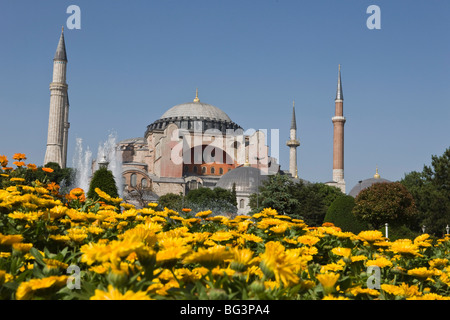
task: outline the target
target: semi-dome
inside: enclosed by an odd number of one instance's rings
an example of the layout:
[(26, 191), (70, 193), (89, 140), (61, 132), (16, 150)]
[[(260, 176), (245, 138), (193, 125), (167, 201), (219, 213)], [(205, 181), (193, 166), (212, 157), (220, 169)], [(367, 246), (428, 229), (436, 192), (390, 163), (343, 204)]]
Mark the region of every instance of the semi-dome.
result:
[(218, 187), (229, 190), (232, 190), (234, 183), (236, 188), (236, 192), (239, 193), (253, 194), (258, 192), (258, 188), (262, 185), (264, 181), (268, 179), (268, 176), (262, 173), (260, 169), (245, 165), (234, 169), (228, 172), (220, 178), (216, 185)]
[(219, 129), (224, 135), (227, 129), (232, 129), (234, 130), (242, 128), (232, 121), (228, 115), (218, 107), (200, 101), (198, 97), (198, 90), (195, 99), (191, 102), (175, 105), (165, 112), (160, 118), (147, 127), (147, 132), (155, 130), (163, 130), (171, 123), (176, 124), (180, 129), (195, 130), (199, 130), (198, 125), (202, 123), (202, 131), (209, 129)]
[(353, 187), (349, 193), (350, 196), (355, 197), (363, 190), (371, 186), (376, 183), (381, 183), (385, 182), (389, 183), (392, 181), (385, 179), (381, 178), (378, 172), (378, 168), (377, 168), (373, 178), (366, 179), (359, 182)]

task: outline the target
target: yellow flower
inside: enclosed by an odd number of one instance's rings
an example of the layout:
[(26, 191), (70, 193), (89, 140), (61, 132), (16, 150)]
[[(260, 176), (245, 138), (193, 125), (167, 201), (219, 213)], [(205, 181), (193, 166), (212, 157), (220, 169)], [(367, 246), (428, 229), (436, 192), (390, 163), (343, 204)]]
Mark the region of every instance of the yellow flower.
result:
[(369, 260), (366, 262), (366, 266), (377, 266), (381, 268), (387, 267), (391, 267), (393, 265), (391, 261), (384, 257), (379, 257), (373, 260)]
[(376, 241), (380, 241), (384, 239), (382, 232), (377, 230), (371, 230), (367, 231), (362, 231), (357, 235), (358, 239), (372, 243)]
[(219, 231), (212, 234), (212, 236), (210, 238), (211, 240), (220, 242), (221, 241), (226, 241), (231, 239), (234, 237), (233, 233), (229, 232), (225, 232)]
[(197, 252), (194, 252), (187, 256), (183, 261), (185, 263), (199, 263), (203, 266), (212, 269), (225, 260), (231, 258), (232, 256), (231, 252), (224, 246), (219, 245), (215, 245), (206, 249), (200, 247)]
[(67, 282), (68, 276), (65, 275), (61, 276), (51, 276), (46, 278), (38, 279), (32, 279), (26, 282), (21, 282), (16, 292), (16, 300), (27, 300), (33, 298), (34, 295), (39, 295), (43, 294), (47, 295), (49, 292), (53, 292), (64, 286)]
[(155, 203), (152, 202), (148, 203), (148, 206), (152, 208), (154, 208), (158, 206), (158, 203)]
[(297, 237), (297, 240), (299, 243), (311, 246), (314, 246), (317, 242), (321, 241), (319, 240), (321, 239), (315, 236), (305, 235)]
[(336, 247), (331, 250), (333, 254), (340, 256), (346, 257), (348, 258), (351, 254), (351, 250), (350, 248)]
[(134, 291), (129, 290), (124, 294), (122, 294), (119, 290), (115, 289), (112, 285), (108, 285), (108, 291), (105, 291), (97, 289), (96, 288), (94, 296), (90, 297), (90, 300), (151, 300), (147, 293), (143, 291), (134, 292)]
[(334, 297), (333, 295), (329, 294), (325, 296), (324, 297), (322, 300), (350, 300), (349, 298), (342, 296)]
[(4, 235), (0, 233), (0, 245), (12, 245), (16, 243), (22, 242), (23, 238), (23, 236), (18, 234), (16, 235)]
[(203, 211), (199, 212), (194, 216), (196, 217), (203, 218), (208, 216), (212, 214), (212, 211), (210, 210), (206, 210), (208, 211)]
[(324, 289), (325, 295), (334, 291), (334, 288), (340, 276), (340, 274), (336, 274), (331, 272), (327, 273), (320, 274), (316, 275), (317, 280), (319, 281)]
[(277, 234), (284, 234), (285, 232), (288, 228), (288, 224), (284, 223), (286, 224), (280, 224), (270, 228), (270, 230)]
[(419, 268), (415, 268), (407, 271), (407, 274), (418, 278), (425, 279), (434, 275), (435, 275), (435, 272), (432, 270), (430, 270), (425, 267), (421, 267)]
[(352, 256), (351, 259), (352, 263), (353, 262), (363, 261), (369, 259), (366, 256), (362, 255), (355, 255), (357, 256)]
[(271, 241), (265, 244), (265, 252), (260, 255), (261, 259), (260, 268), (268, 278), (274, 276), (277, 282), (282, 282), (286, 287), (293, 283), (297, 283), (299, 279), (295, 272), (301, 263), (301, 260), (296, 251), (286, 251), (284, 246), (278, 242)]
[(335, 272), (341, 271), (344, 269), (345, 263), (341, 260), (337, 263), (330, 263), (322, 266), (320, 270), (321, 273), (326, 273), (330, 271)]
[(363, 288), (360, 286), (356, 287), (354, 287), (347, 290), (354, 296), (363, 295), (379, 296), (380, 294), (381, 293), (377, 290), (368, 288)]
[(430, 268), (439, 268), (447, 265), (448, 263), (448, 259), (443, 259), (437, 258), (429, 261)]
[(402, 283), (402, 284), (398, 286), (387, 284), (381, 284), (381, 289), (387, 293), (390, 294), (397, 296), (406, 297), (406, 298), (420, 295), (422, 294), (419, 290), (418, 286), (414, 285), (411, 285), (411, 286), (406, 283)]
[(13, 249), (17, 251), (19, 251), (23, 253), (29, 252), (33, 245), (32, 243), (14, 243), (12, 246)]
[(46, 264), (48, 268), (56, 268), (67, 269), (69, 265), (58, 260), (54, 259), (50, 259), (44, 258), (43, 260)]
[(397, 253), (404, 255), (422, 256), (419, 252), (419, 249), (417, 245), (413, 244), (411, 240), (407, 239), (399, 239), (401, 240), (397, 240), (391, 244), (388, 250)]
[(450, 297), (446, 297), (435, 293), (428, 293), (421, 296), (414, 296), (407, 299), (408, 300), (450, 300)]

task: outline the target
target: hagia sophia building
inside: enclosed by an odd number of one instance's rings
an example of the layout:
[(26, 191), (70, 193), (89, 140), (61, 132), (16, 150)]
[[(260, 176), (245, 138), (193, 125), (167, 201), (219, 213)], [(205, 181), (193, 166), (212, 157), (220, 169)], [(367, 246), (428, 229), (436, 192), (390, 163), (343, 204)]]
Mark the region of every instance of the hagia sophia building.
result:
[[(258, 192), (258, 188), (268, 176), (277, 173), (289, 175), (293, 179), (298, 180), (297, 163), (297, 149), (300, 145), (297, 135), (295, 104), (293, 104), (289, 138), (285, 145), (289, 148), (289, 170), (283, 171), (275, 158), (269, 156), (269, 147), (265, 143), (266, 138), (264, 131), (256, 131), (249, 134), (218, 107), (201, 101), (197, 89), (194, 100), (173, 106), (147, 127), (143, 136), (120, 141), (116, 147), (121, 156), (123, 185), (123, 194), (133, 203), (133, 197), (144, 194), (147, 201), (154, 201), (164, 194), (172, 193), (185, 195), (188, 191), (202, 187), (214, 188), (219, 187), (230, 190), (235, 186), (239, 215), (250, 211), (249, 198), (251, 194)], [(67, 164), (67, 151), (69, 124), (69, 110), (68, 87), (66, 80), (67, 57), (63, 29), (53, 61), (53, 77), (50, 87), (50, 104), (47, 145), (44, 163), (56, 162), (64, 169)], [(332, 118), (333, 128), (333, 157), (332, 180), (325, 184), (337, 187), (345, 194), (344, 165), (344, 125), (346, 121), (343, 111), (343, 92), (341, 78), (341, 71), (339, 66), (335, 106), (335, 113)], [(373, 178), (361, 181), (352, 190), (350, 195), (354, 195), (357, 191), (381, 180), (378, 173)]]

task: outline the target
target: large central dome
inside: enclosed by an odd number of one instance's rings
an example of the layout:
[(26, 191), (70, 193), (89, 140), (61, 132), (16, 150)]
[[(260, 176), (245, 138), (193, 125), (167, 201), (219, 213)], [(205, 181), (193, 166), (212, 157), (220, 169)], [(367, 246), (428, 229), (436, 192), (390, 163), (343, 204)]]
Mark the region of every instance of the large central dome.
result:
[(179, 117), (184, 118), (208, 118), (212, 120), (226, 121), (231, 122), (231, 120), (227, 114), (220, 109), (212, 105), (200, 102), (191, 102), (177, 105), (173, 107), (168, 110), (162, 115), (160, 119), (173, 118)]
[(148, 126), (146, 136), (150, 131), (159, 130), (164, 130), (168, 124), (173, 123), (177, 125), (181, 129), (193, 130), (198, 128), (199, 123), (201, 123), (203, 131), (209, 129), (217, 129), (221, 131), (225, 134), (227, 129), (234, 129), (232, 130), (240, 129), (240, 126), (233, 122), (225, 112), (215, 106), (205, 103), (199, 101), (198, 90), (195, 99), (191, 102), (176, 105), (165, 112), (160, 118), (150, 125)]

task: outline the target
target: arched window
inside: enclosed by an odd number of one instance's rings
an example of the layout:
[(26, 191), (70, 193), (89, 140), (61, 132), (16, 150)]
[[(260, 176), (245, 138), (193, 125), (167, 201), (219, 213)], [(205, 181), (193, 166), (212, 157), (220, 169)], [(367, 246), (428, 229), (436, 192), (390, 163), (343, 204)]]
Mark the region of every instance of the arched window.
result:
[(202, 174), (206, 174), (206, 170), (207, 171), (206, 167), (202, 167)]
[(223, 168), (219, 168), (219, 174), (222, 175), (223, 173)]
[(193, 180), (189, 181), (189, 190), (194, 190), (198, 188), (198, 185), (197, 181)]
[(211, 169), (211, 174), (215, 174), (215, 169), (213, 166)]
[(137, 176), (134, 172), (132, 175), (131, 173), (130, 180), (131, 187), (136, 187), (137, 183)]
[(240, 207), (240, 208), (244, 208), (245, 206), (245, 201), (246, 200), (242, 199), (239, 201)]
[(198, 170), (196, 165), (195, 167), (194, 165), (193, 169), (194, 173), (197, 173)]
[(142, 188), (146, 188), (148, 187), (148, 183), (147, 179), (143, 178), (142, 178), (141, 182), (141, 186)]

